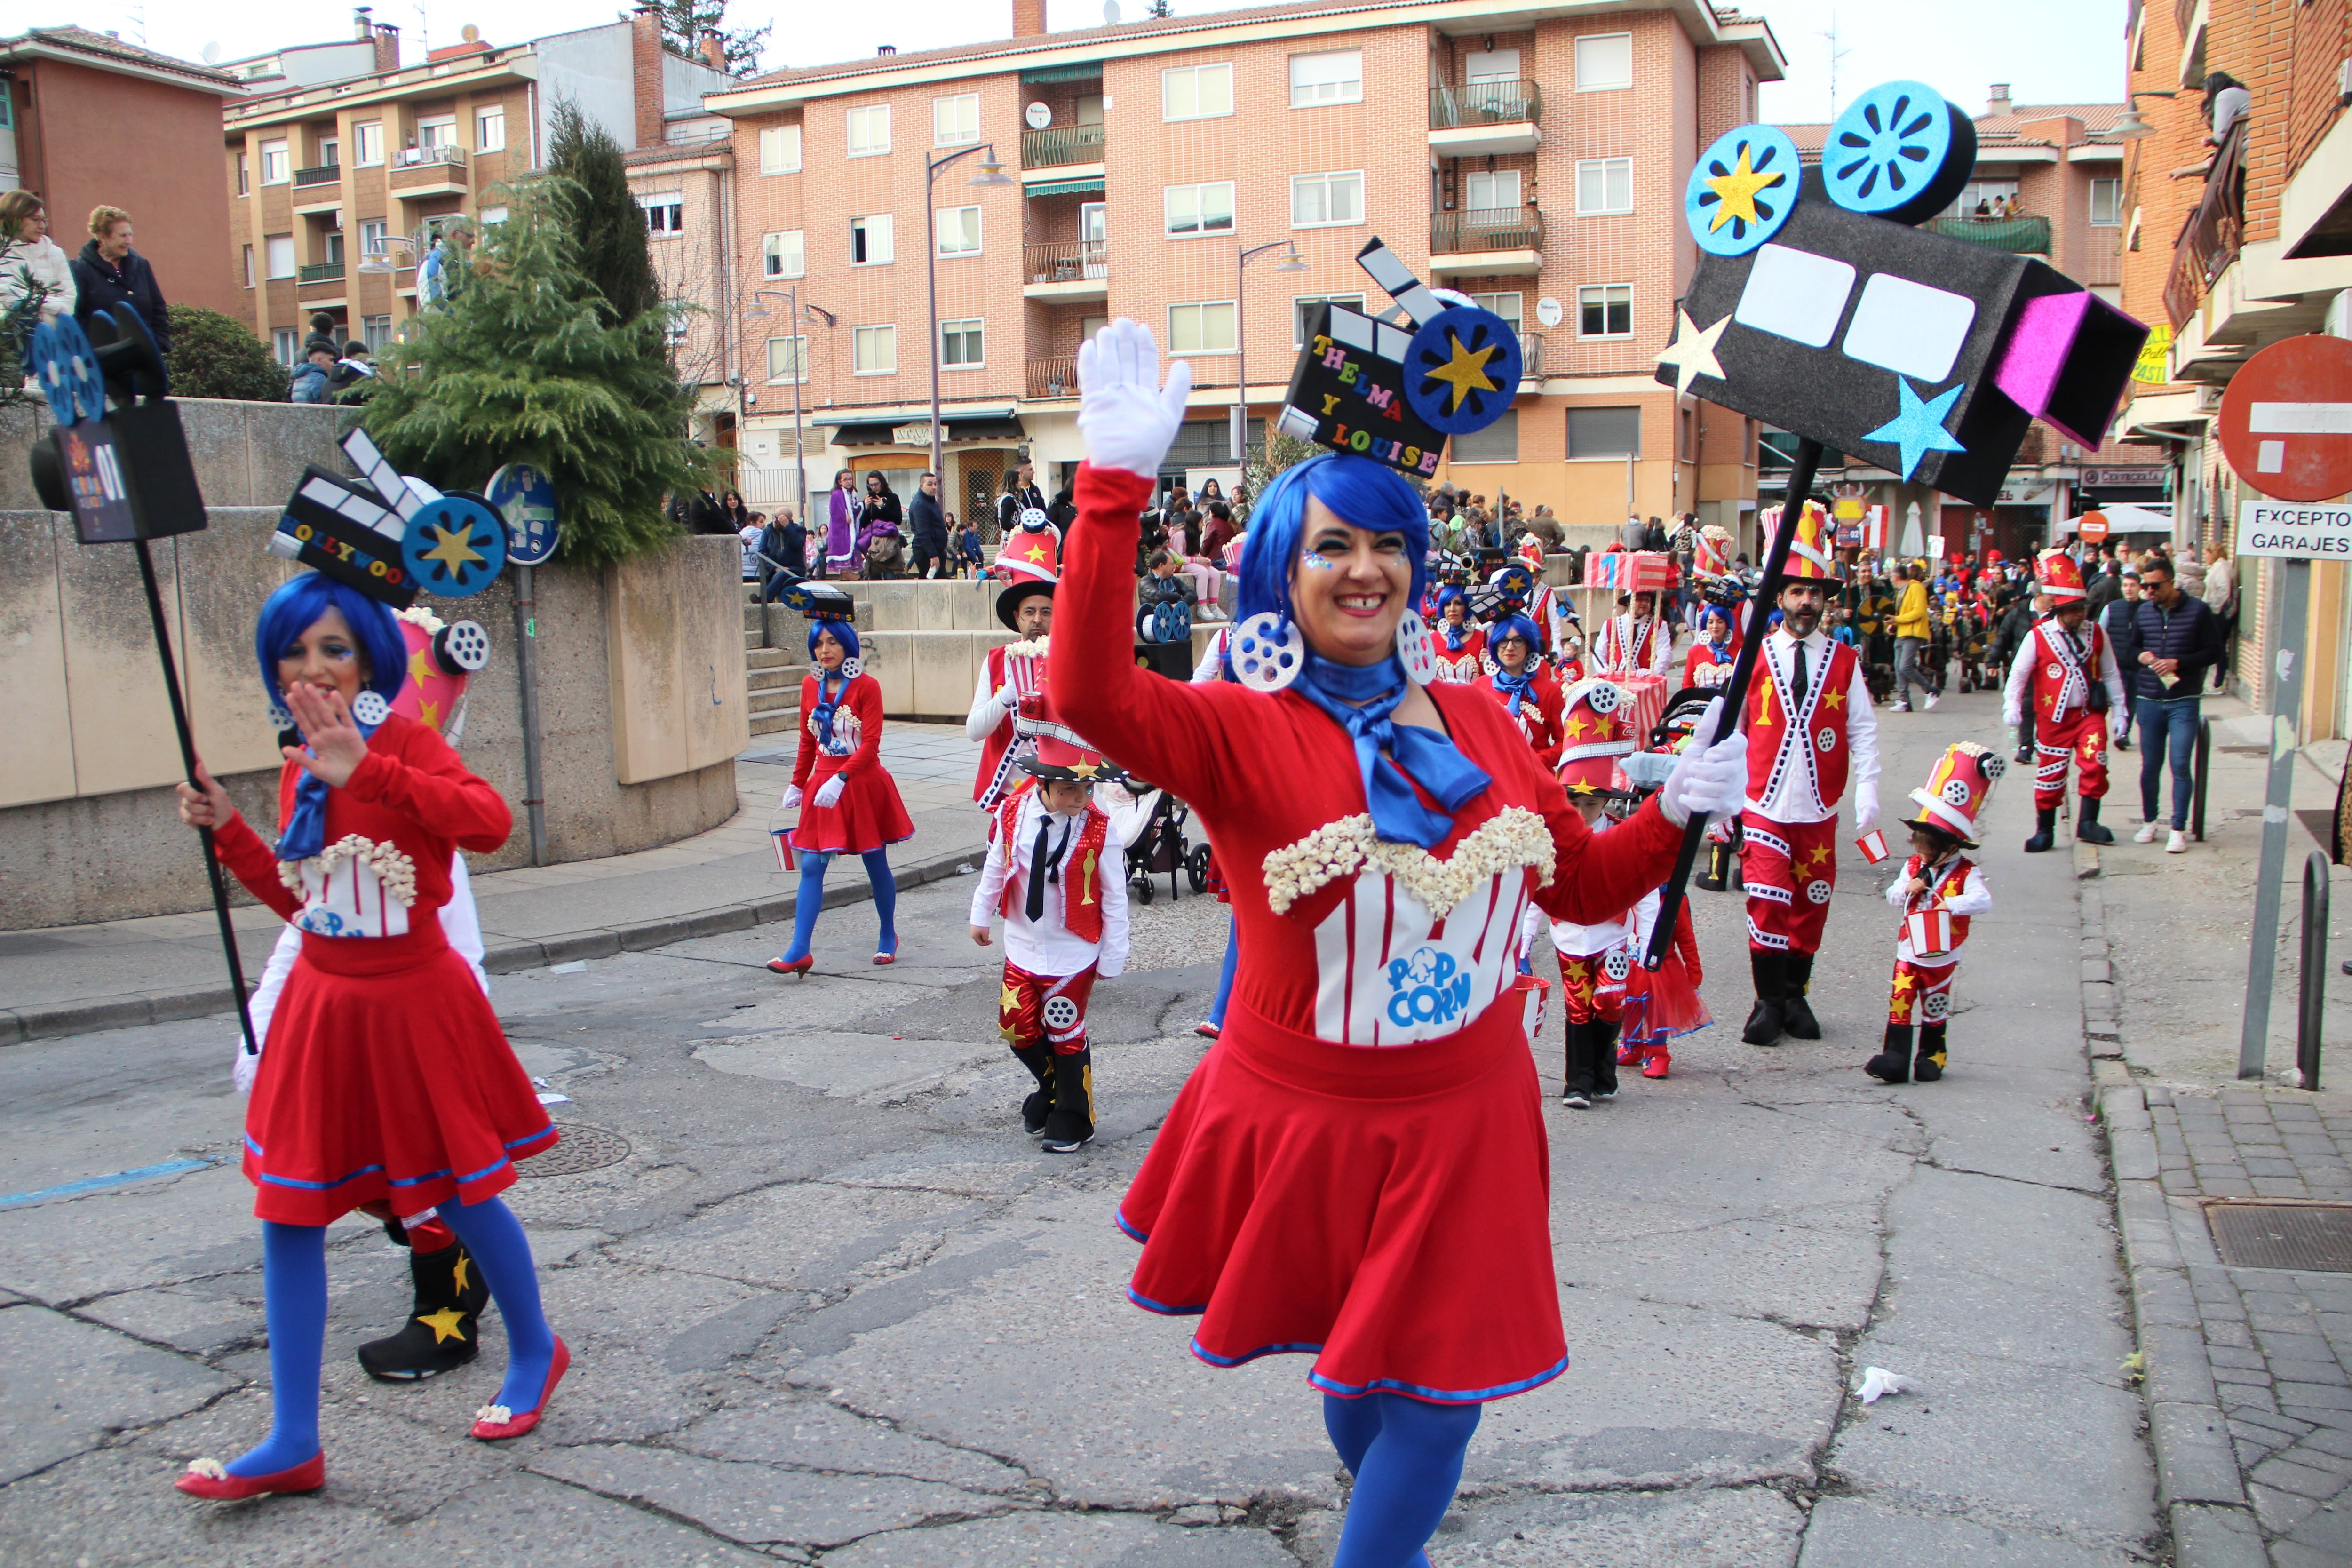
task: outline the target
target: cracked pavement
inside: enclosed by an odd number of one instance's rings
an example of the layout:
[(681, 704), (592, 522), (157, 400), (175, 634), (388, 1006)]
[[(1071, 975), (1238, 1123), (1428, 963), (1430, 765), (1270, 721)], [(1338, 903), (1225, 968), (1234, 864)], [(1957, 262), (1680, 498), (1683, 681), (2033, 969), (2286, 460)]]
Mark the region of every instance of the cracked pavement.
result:
[[(241, 1109), (226, 1083), (232, 1026), (208, 1019), (23, 1045), (0, 1053), (0, 1193), (20, 1193), (182, 1159), (199, 1169), (0, 1209), (0, 1561), (14, 1565), (815, 1563), (868, 1568), (993, 1564), (1321, 1568), (1331, 1561), (1345, 1493), (1299, 1357), (1216, 1372), (1186, 1354), (1189, 1328), (1125, 1302), (1132, 1251), (1110, 1214), (1203, 1043), (1189, 1034), (1214, 984), (1213, 939), (1220, 914), (1203, 900), (1136, 910), (1139, 967), (1094, 994), (1101, 1138), (1078, 1157), (1041, 1155), (1013, 1114), (1027, 1078), (994, 1038), (995, 961), (962, 934), (969, 885), (957, 879), (901, 897), (901, 963), (866, 965), (870, 905), (827, 911), (814, 978), (793, 984), (759, 969), (783, 934), (772, 928), (494, 980), (494, 998), (527, 1068), (572, 1099), (555, 1116), (619, 1133), (631, 1152), (604, 1169), (522, 1180), (507, 1195), (532, 1233), (551, 1319), (574, 1350), (574, 1367), (538, 1433), (493, 1448), (462, 1435), (504, 1359), (495, 1310), (477, 1364), (415, 1386), (369, 1383), (351, 1352), (396, 1324), (408, 1300), (405, 1262), (369, 1222), (332, 1229), (322, 1493), (237, 1505), (196, 1504), (168, 1487), (188, 1458), (241, 1452), (268, 1422), (257, 1225), (233, 1157)], [(2073, 873), (2063, 855), (2022, 858), (2029, 781), (2012, 776), (1994, 806), (1985, 857), (1997, 909), (1977, 923), (1958, 980), (1948, 1078), (1890, 1091), (1858, 1070), (1879, 1039), (1892, 942), (1884, 881), (1847, 847), (1813, 996), (1829, 1038), (1760, 1051), (1737, 1042), (1748, 997), (1741, 903), (1695, 895), (1717, 1026), (1685, 1043), (1665, 1083), (1627, 1073), (1617, 1101), (1584, 1114), (1550, 1108), (1558, 1269), (1573, 1368), (1550, 1386), (1489, 1407), (1432, 1563), (1516, 1566), (2008, 1563), (2069, 1568), (2158, 1562), (2162, 1553), (2103, 1147), (2087, 1121)], [(1948, 739), (1992, 736), (1992, 699), (1952, 697), (1932, 716), (1885, 716), (1885, 798), (1899, 803)], [(1864, 1407), (1846, 1393), (1866, 1364), (1916, 1379), (1917, 1390)], [(1536, 1059), (1558, 1094), (1556, 1011)]]

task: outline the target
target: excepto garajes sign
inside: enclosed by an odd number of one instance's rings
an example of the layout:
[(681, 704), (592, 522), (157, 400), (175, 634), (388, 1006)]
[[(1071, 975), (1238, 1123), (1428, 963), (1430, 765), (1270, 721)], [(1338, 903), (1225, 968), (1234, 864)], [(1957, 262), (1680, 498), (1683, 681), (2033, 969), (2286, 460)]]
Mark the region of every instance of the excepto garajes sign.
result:
[(2265, 500), (2241, 501), (2236, 547), (2241, 555), (2327, 561), (2352, 561), (2352, 505), (2284, 502)]

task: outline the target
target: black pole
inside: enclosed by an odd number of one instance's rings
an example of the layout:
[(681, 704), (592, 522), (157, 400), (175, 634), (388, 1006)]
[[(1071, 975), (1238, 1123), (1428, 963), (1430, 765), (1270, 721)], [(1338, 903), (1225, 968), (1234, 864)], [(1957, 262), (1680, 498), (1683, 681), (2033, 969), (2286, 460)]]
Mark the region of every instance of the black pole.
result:
[[(1748, 685), (1769, 626), (1769, 618), (1785, 578), (1787, 561), (1796, 531), (1792, 509), (1801, 513), (1824, 449), (1817, 440), (1800, 439), (1793, 454), (1780, 521), (1767, 550), (1761, 584), (1751, 602), (1743, 643), (1729, 677), (1722, 688), (1724, 736), (1738, 725)], [(1661, 904), (1643, 967), (1654, 973), (1672, 949), (1686, 888), (1710, 821), (1704, 814), (1694, 814), (1687, 824), (1671, 878), (1661, 889)]]
[(2297, 1059), (2303, 1090), (2315, 1092), (2320, 1089), (2321, 1058), (2329, 922), (2330, 892), (2327, 854), (2315, 850), (2307, 858), (2303, 879), (2302, 921), (2297, 1032)]
[(2205, 841), (2207, 786), (2213, 721), (2209, 718), (2200, 718), (2194, 748), (2192, 797), (2192, 835), (2200, 843)]
[[(202, 790), (197, 779), (197, 762), (148, 541), (141, 537), (134, 543), (186, 778), (191, 787)], [(257, 1056), (258, 1050), (247, 1003), (247, 994), (231, 920), (225, 875), (215, 852), (213, 829), (205, 827), (198, 829), (247, 1054)]]

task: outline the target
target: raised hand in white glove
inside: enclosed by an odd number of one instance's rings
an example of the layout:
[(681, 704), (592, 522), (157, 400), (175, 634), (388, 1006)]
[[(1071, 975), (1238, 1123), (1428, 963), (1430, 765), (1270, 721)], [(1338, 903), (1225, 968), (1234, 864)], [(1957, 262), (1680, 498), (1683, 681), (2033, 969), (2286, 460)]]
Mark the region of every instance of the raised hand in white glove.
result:
[(1110, 323), (1080, 347), (1076, 364), (1082, 396), (1078, 421), (1091, 464), (1153, 479), (1181, 423), (1192, 379), (1189, 363), (1179, 360), (1171, 366), (1164, 388), (1159, 379), (1160, 353), (1150, 329), (1124, 317)]
[(1855, 789), (1855, 808), (1854, 831), (1857, 837), (1867, 834), (1877, 826), (1880, 816), (1880, 805), (1875, 781), (1860, 783)]
[(1683, 828), (1694, 816), (1724, 816), (1737, 814), (1743, 805), (1748, 776), (1746, 735), (1738, 731), (1719, 741), (1712, 739), (1725, 721), (1724, 702), (1719, 695), (1710, 702), (1686, 750), (1682, 753), (1659, 795), (1660, 809), (1673, 826)]
[(790, 784), (785, 791), (781, 803), (781, 809), (791, 810), (801, 808), (803, 799), (803, 792), (798, 784)]
[(820, 785), (814, 796), (814, 805), (823, 809), (829, 809), (836, 804), (844, 792), (846, 782), (842, 774), (835, 773)]

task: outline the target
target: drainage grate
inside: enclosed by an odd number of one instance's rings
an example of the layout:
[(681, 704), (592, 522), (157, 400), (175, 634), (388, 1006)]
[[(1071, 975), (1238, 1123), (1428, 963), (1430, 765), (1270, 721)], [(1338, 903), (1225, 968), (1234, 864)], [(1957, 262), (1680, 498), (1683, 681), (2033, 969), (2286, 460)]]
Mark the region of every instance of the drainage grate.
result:
[(532, 1178), (559, 1176), (593, 1171), (622, 1163), (633, 1152), (629, 1142), (617, 1132), (590, 1124), (576, 1122), (557, 1122), (561, 1141), (551, 1149), (524, 1160), (518, 1168), (520, 1175)]
[(2208, 1206), (2209, 1223), (2223, 1263), (2232, 1267), (2352, 1273), (2352, 1205), (2243, 1203), (2217, 1203)]

